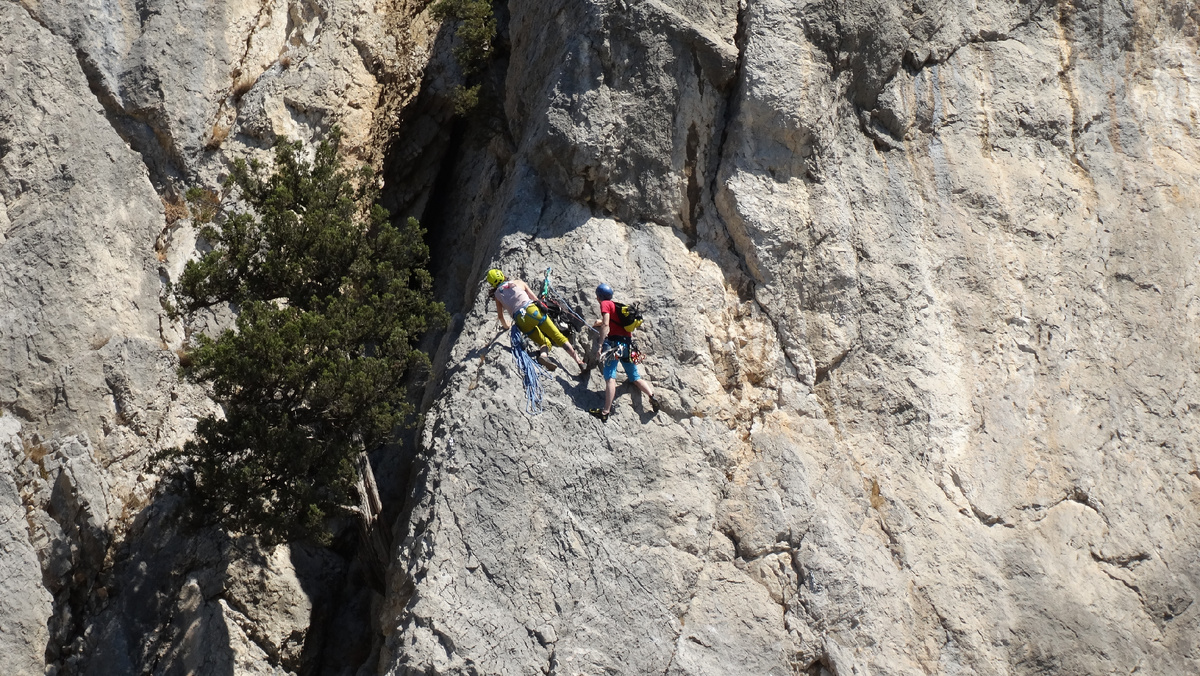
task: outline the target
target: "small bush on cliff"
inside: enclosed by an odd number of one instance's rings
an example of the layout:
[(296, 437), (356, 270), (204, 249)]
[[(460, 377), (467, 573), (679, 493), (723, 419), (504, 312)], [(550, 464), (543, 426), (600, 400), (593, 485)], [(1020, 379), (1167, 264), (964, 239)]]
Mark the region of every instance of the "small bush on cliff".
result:
[(455, 34), (459, 42), (454, 51), (454, 55), (465, 75), (470, 75), (478, 71), (491, 55), (492, 42), (496, 35), (497, 26), (491, 3), (487, 0), (438, 0), (431, 6), (431, 12), (434, 19), (440, 21), (452, 18), (460, 22)]
[(309, 162), (300, 143), (278, 142), (273, 171), (257, 163), (236, 162), (226, 184), (250, 211), (225, 211), (215, 193), (190, 190), (190, 206), (212, 250), (187, 266), (174, 293), (176, 313), (189, 314), (220, 304), (231, 304), (237, 311), (236, 326), (215, 337), (200, 335), (182, 361), (185, 378), (208, 384), (225, 414), (198, 422), (195, 439), (160, 456), (188, 466), (198, 506), (234, 530), (257, 533), (270, 541), (305, 537), (327, 541), (325, 519), (356, 503), (358, 478), (354, 460), (362, 451), (387, 441), (396, 426), (413, 411), (405, 392), (409, 375), (428, 366), (428, 358), (413, 345), (424, 332), (445, 322), (445, 310), (432, 300), (423, 231), (413, 218), (396, 228), (375, 199), (370, 171), (347, 172), (338, 161), (339, 132), (335, 129)]
[(452, 99), (453, 101), (455, 114), (461, 116), (465, 116), (475, 109), (479, 103), (479, 93), (482, 85), (477, 84), (468, 88), (462, 85), (456, 86)]

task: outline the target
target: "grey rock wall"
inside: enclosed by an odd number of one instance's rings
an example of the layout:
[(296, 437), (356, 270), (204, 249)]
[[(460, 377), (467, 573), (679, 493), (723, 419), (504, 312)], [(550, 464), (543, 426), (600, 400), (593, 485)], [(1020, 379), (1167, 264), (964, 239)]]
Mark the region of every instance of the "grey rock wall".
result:
[[(513, 1), (505, 105), (509, 135), (468, 148), (456, 168), (445, 221), (463, 229), (453, 262), (464, 294), (423, 433), (427, 467), (414, 493), (383, 617), (390, 638), (380, 668), (385, 674), (665, 673), (669, 674), (900, 673), (1188, 673), (1197, 670), (1197, 368), (1196, 269), (1197, 253), (1197, 13), (1187, 2), (949, 3)], [(511, 359), (475, 283), (494, 264), (532, 281), (553, 265), (556, 282), (595, 315), (589, 289), (608, 280), (623, 298), (640, 300), (650, 318), (639, 334), (649, 375), (667, 404), (656, 417), (631, 387), (619, 389), (617, 415), (605, 425), (584, 412), (603, 401), (597, 374), (582, 382), (559, 370), (548, 387), (548, 411), (529, 418)]]
[(255, 2), (158, 1), (99, 4), (85, 7), (53, 0), (22, 3), (37, 21), (72, 44), (93, 93), (122, 137), (142, 156), (158, 188), (168, 194), (194, 183), (215, 184), (229, 159), (269, 149), (277, 134), (307, 141), (337, 123), (344, 129), (347, 148), (360, 160), (379, 162), (380, 131), (394, 120), (395, 108), (416, 90), (435, 28), (419, 15), (425, 3), (408, 1), (335, 3), (310, 0)]
[[(1197, 671), (1197, 312), (1198, 13), (1189, 2), (778, 2), (774, 0), (515, 0), (500, 8), (502, 34), (480, 112), (452, 124), (446, 95), (460, 77), (422, 3), (0, 2), (0, 673), (274, 674), (315, 669), (315, 652), (336, 652), (338, 668), (400, 674), (1185, 673)], [(153, 449), (182, 442), (211, 404), (175, 379), (184, 330), (163, 317), (158, 294), (197, 245), (177, 198), (184, 185), (216, 182), (232, 157), (264, 155), (276, 133), (308, 139), (338, 122), (355, 158), (390, 167), (389, 203), (425, 217), (437, 244), (439, 285), (457, 315), (437, 354), (416, 477), (384, 598), (360, 588), (333, 606), (353, 567), (336, 555), (295, 546), (267, 552), (216, 531), (191, 529), (146, 466)], [(644, 367), (665, 403), (657, 417), (627, 385), (607, 425), (584, 412), (602, 401), (600, 377), (553, 376), (545, 415), (527, 417), (513, 364), (476, 283), (491, 264), (534, 282), (551, 266), (556, 284), (594, 316), (590, 288), (605, 280), (646, 309)], [(355, 618), (370, 612), (385, 631), (383, 644)]]
[[(0, 372), (6, 434), (3, 445), (5, 483), (11, 487), (10, 522), (17, 547), (3, 556), (9, 579), (26, 583), (11, 599), (19, 613), (9, 619), (26, 639), (21, 650), (3, 651), (7, 672), (36, 673), (58, 630), (73, 623), (70, 597), (73, 577), (101, 567), (115, 524), (149, 494), (137, 479), (137, 466), (145, 461), (148, 437), (170, 439), (171, 425), (167, 422), (174, 368), (158, 357), (158, 284), (152, 243), (162, 224), (162, 207), (140, 162), (105, 121), (69, 45), (34, 22), (19, 4), (0, 5), (4, 81), (0, 93), (0, 191), (4, 196), (6, 227), (0, 247), (0, 339), (4, 356)], [(30, 552), (41, 565), (28, 569)], [(51, 595), (60, 614), (52, 617)], [(24, 628), (38, 625), (37, 634)]]
[[(0, 651), (4, 656), (4, 667), (8, 672), (18, 676), (37, 674), (42, 671), (44, 650), (49, 638), (46, 621), (51, 612), (52, 597), (42, 584), (42, 577), (36, 551), (30, 541), (24, 506), (18, 487), (14, 481), (9, 454), (3, 454), (0, 459), (4, 463), (0, 472), (0, 493), (3, 501), (2, 544), (4, 571), (3, 582), (0, 582), (0, 611), (5, 627), (0, 634)], [(19, 428), (12, 417), (3, 417), (0, 429), (10, 446)]]
[[(265, 552), (252, 543), (189, 524), (178, 500), (163, 491), (149, 461), (153, 451), (185, 442), (198, 418), (214, 409), (201, 390), (178, 383), (177, 368), (186, 330), (165, 316), (160, 299), (164, 282), (177, 275), (197, 244), (179, 196), (189, 185), (216, 186), (230, 160), (267, 154), (277, 133), (309, 141), (338, 123), (355, 160), (380, 164), (388, 128), (414, 91), (438, 27), (419, 17), (425, 3), (391, 3), (117, 3), (0, 2), (0, 515), (0, 674), (253, 674), (314, 673), (322, 660), (354, 668), (370, 659), (369, 599), (333, 633), (324, 629), (353, 570), (341, 556), (296, 545)], [(338, 637), (338, 645), (325, 649), (325, 636)]]

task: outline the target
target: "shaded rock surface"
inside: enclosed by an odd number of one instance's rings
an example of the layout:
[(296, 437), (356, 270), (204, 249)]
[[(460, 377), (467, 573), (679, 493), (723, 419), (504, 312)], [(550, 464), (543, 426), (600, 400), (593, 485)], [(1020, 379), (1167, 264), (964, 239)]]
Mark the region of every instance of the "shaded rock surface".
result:
[[(1198, 669), (1197, 622), (1197, 319), (1197, 15), (1188, 3), (953, 3), (615, 2), (511, 1), (504, 134), (466, 144), (441, 201), (458, 312), (423, 433), (426, 467), (396, 537), (401, 543), (382, 622), (390, 635), (380, 668), (387, 674), (784, 673), (1186, 673)], [(547, 385), (547, 413), (529, 418), (521, 384), (477, 282), (492, 264), (534, 283), (552, 266), (556, 284), (595, 317), (591, 288), (605, 280), (650, 316), (637, 335), (665, 409), (655, 417), (633, 388), (619, 388), (616, 415), (605, 425), (585, 412), (603, 401), (598, 375), (579, 381), (561, 368)]]

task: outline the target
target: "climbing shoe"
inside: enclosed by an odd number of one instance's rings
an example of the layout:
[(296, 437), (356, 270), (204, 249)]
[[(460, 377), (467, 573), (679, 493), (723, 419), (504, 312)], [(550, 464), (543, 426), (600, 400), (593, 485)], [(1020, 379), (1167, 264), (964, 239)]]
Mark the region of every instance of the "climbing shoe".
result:
[(659, 413), (660, 407), (660, 403), (658, 399), (652, 395), (649, 395), (649, 400), (652, 409), (655, 414)]
[(537, 362), (550, 371), (554, 371), (558, 368), (556, 364), (549, 360), (545, 353), (539, 353), (536, 357)]
[(599, 408), (594, 408), (589, 410), (590, 414), (600, 419), (601, 421), (606, 423), (610, 416), (610, 413), (606, 413)]

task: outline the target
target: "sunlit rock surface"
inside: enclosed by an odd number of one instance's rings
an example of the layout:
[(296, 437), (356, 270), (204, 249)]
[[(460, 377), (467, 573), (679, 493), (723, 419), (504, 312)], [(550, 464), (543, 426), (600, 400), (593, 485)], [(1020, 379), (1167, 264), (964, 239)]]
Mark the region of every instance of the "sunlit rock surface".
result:
[[(393, 574), (387, 673), (489, 673), (839, 674), (1191, 672), (1197, 655), (1197, 349), (1197, 16), (1187, 3), (920, 3), (513, 2), (505, 106), (512, 144), (461, 161), (451, 219), (475, 228), (462, 238), (464, 303), (424, 432), (428, 462)], [(617, 414), (605, 425), (585, 412), (603, 401), (599, 376), (582, 383), (560, 369), (548, 387), (547, 413), (528, 418), (520, 382), (476, 283), (491, 264), (536, 282), (547, 266), (594, 318), (593, 286), (607, 280), (621, 299), (640, 300), (650, 319), (639, 333), (649, 375), (668, 403), (657, 417), (631, 387), (619, 389)]]
[[(496, 5), (499, 33), (475, 111), (453, 120), (453, 30), (429, 21), (426, 2), (8, 2), (0, 5), (0, 673), (73, 674), (959, 674), (1191, 673), (1197, 671), (1198, 513), (1198, 142), (1199, 13), (1187, 2), (780, 2), (776, 0), (517, 0)], [(182, 442), (212, 404), (175, 376), (185, 329), (165, 316), (159, 294), (198, 246), (179, 196), (187, 185), (215, 185), (234, 157), (265, 157), (277, 133), (310, 141), (338, 123), (352, 158), (384, 169), (386, 205), (429, 226), (439, 290), (456, 319), (439, 339), (411, 487), (403, 462), (380, 474), (385, 494), (407, 495), (385, 589), (372, 589), (355, 560), (300, 545), (267, 551), (212, 529), (193, 530), (147, 464), (153, 450)], [(530, 417), (510, 354), (477, 282), (493, 264), (536, 285), (551, 267), (555, 285), (594, 318), (591, 289), (604, 280), (646, 311), (643, 367), (664, 401), (658, 416), (626, 385), (607, 425), (585, 413), (603, 402), (599, 374), (580, 381), (566, 361), (547, 385), (546, 413)]]

